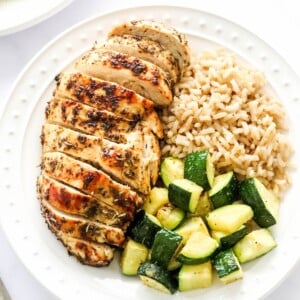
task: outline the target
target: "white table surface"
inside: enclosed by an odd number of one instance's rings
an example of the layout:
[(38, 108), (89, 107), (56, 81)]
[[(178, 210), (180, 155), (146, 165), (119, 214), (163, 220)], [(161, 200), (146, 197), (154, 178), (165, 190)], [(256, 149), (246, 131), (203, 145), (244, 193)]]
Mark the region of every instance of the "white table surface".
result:
[[(125, 1), (75, 0), (70, 6), (43, 22), (23, 31), (0, 38), (0, 107), (2, 107), (18, 74), (36, 53), (54, 37), (69, 27), (84, 19), (107, 11), (130, 6), (146, 4), (171, 4), (181, 6), (193, 7), (220, 15), (248, 29), (263, 39), (281, 54), (299, 75), (300, 71), (300, 38), (299, 34), (300, 28), (300, 12), (297, 1), (293, 0), (246, 0), (242, 1), (234, 0), (202, 0), (192, 1), (188, 0), (182, 1), (171, 0), (149, 1)], [(13, 300), (40, 300), (51, 300), (55, 299), (30, 273), (14, 253), (0, 227), (0, 275)], [(300, 300), (299, 280), (300, 276), (300, 264), (298, 263), (287, 278), (265, 299), (270, 300)]]

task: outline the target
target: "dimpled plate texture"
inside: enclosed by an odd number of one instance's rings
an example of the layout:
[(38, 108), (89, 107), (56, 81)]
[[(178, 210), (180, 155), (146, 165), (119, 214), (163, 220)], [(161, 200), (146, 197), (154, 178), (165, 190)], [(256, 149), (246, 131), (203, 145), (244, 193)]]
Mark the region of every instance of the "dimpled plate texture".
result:
[[(300, 84), (297, 77), (281, 57), (260, 39), (243, 28), (220, 17), (192, 9), (167, 6), (153, 6), (149, 7), (138, 7), (117, 11), (85, 21), (65, 32), (38, 53), (20, 75), (4, 108), (0, 129), (1, 142), (0, 146), (1, 166), (0, 173), (1, 179), (0, 183), (1, 191), (0, 212), (1, 224), (13, 249), (34, 277), (60, 299), (123, 299), (130, 300), (139, 299), (148, 300), (156, 298), (163, 299), (258, 299), (266, 295), (282, 280), (295, 264), (299, 257), (299, 221), (297, 217), (300, 206), (298, 199), (299, 192), (299, 184), (294, 184), (285, 195), (281, 207), (279, 224), (271, 228), (279, 246), (265, 257), (243, 266), (245, 274), (244, 279), (223, 287), (215, 277), (213, 286), (207, 289), (193, 291), (185, 293), (178, 293), (172, 296), (162, 294), (145, 286), (136, 278), (121, 276), (117, 256), (109, 268), (93, 268), (81, 265), (73, 257), (69, 257), (61, 244), (47, 228), (41, 216), (35, 190), (35, 180), (38, 175), (41, 151), (39, 137), (44, 117), (44, 110), (55, 86), (54, 77), (61, 71), (69, 68), (72, 62), (92, 46), (95, 40), (101, 41), (113, 26), (128, 20), (143, 19), (154, 19), (168, 23), (187, 35), (192, 48), (197, 51), (219, 46), (225, 47), (234, 52), (243, 60), (261, 69), (265, 74), (272, 90), (283, 102), (289, 116), (290, 138), (296, 151), (292, 161), (299, 166), (299, 140), (296, 136), (300, 114), (299, 104)], [(294, 182), (299, 181), (299, 173), (297, 169), (291, 174)]]

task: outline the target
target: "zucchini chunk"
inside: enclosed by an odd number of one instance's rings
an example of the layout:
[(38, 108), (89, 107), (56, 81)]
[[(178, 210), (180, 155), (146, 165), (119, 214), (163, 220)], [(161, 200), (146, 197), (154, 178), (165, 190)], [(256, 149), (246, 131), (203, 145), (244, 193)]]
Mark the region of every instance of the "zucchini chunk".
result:
[(183, 248), (180, 252), (177, 258), (180, 262), (184, 264), (191, 265), (203, 263), (209, 260), (209, 259), (216, 250), (218, 248), (218, 244), (216, 240), (212, 238), (201, 232), (193, 232), (187, 242)]
[(201, 151), (196, 151), (189, 154), (185, 157), (184, 164), (184, 178), (188, 179), (194, 182), (201, 187), (206, 191), (210, 190), (212, 188), (214, 180), (214, 167), (208, 150), (203, 150)]
[(130, 229), (129, 230), (129, 236), (135, 241), (144, 245), (148, 248), (151, 248), (156, 234), (161, 228), (161, 226), (159, 222), (156, 217), (149, 214), (142, 210), (143, 211), (138, 212), (135, 219)]
[(175, 232), (162, 228), (161, 230), (156, 233), (151, 252), (151, 262), (156, 263), (166, 269), (168, 268), (170, 262), (174, 256), (177, 252), (179, 247), (181, 246), (182, 238), (180, 235)]
[(156, 216), (157, 218), (160, 222), (162, 226), (168, 229), (172, 230), (176, 228), (182, 222), (185, 217), (185, 212), (181, 209), (170, 204), (167, 204), (159, 209)]
[(200, 197), (196, 208), (194, 212), (195, 213), (189, 213), (189, 216), (198, 216), (205, 217), (213, 208), (212, 203), (208, 196), (208, 192), (203, 192)]
[(243, 277), (243, 273), (241, 267), (237, 258), (234, 254), (232, 250), (233, 249), (228, 249), (218, 253), (212, 260), (213, 265), (217, 272), (217, 274), (220, 279), (223, 283), (227, 284), (242, 278)]
[(193, 213), (196, 209), (199, 199), (203, 189), (200, 186), (193, 182), (187, 179), (179, 179), (172, 181), (169, 186), (168, 193), (169, 201), (174, 205), (186, 211), (192, 212)]
[(212, 283), (213, 277), (212, 266), (210, 261), (204, 263), (195, 265), (183, 265), (180, 270), (178, 276), (179, 287), (179, 291), (185, 291), (202, 288), (206, 288), (210, 286)]
[(219, 208), (219, 207), (233, 203), (236, 198), (238, 190), (238, 182), (235, 173), (231, 171), (224, 174), (216, 176), (214, 180), (214, 183), (212, 189), (208, 192), (211, 200), (213, 204), (214, 208)]
[(274, 239), (269, 230), (265, 229), (260, 229), (252, 232), (248, 234), (236, 244), (233, 248), (233, 250), (238, 259), (240, 263), (244, 263), (255, 259), (269, 252), (276, 247), (276, 243)]
[(253, 216), (253, 212), (250, 206), (243, 204), (232, 204), (230, 205), (223, 206), (210, 212), (206, 217), (207, 223), (211, 230), (217, 231), (221, 231), (225, 232), (230, 233), (237, 231), (243, 224), (250, 220)]
[(248, 233), (248, 228), (244, 225), (242, 225), (238, 230), (232, 233), (226, 233), (219, 231), (211, 231), (211, 234), (214, 239), (220, 244), (220, 246), (223, 250), (228, 249), (232, 247)]
[(165, 157), (161, 164), (160, 173), (162, 180), (166, 187), (168, 187), (170, 183), (177, 179), (183, 179), (184, 177), (184, 164), (182, 160), (177, 158), (171, 157)]
[(206, 225), (201, 217), (192, 217), (187, 219), (174, 231), (177, 233), (182, 236), (183, 240), (182, 241), (183, 244), (186, 244), (187, 241), (193, 232), (201, 232), (208, 236), (210, 236)]
[(163, 292), (169, 294), (174, 294), (177, 289), (177, 284), (176, 280), (172, 277), (168, 271), (162, 267), (156, 264), (150, 262), (146, 262), (142, 264), (141, 264), (138, 269), (138, 274), (141, 279), (145, 285)]
[(240, 185), (240, 194), (243, 201), (247, 204), (251, 206), (254, 212), (254, 219), (260, 227), (268, 227), (276, 224), (278, 218), (279, 206), (279, 199), (270, 191), (256, 178), (250, 178), (243, 181)]
[(168, 190), (165, 188), (153, 187), (145, 201), (143, 208), (148, 214), (155, 215), (160, 207), (164, 206), (165, 204), (169, 203), (168, 196)]
[(148, 256), (148, 248), (142, 244), (136, 242), (129, 238), (127, 242), (121, 255), (120, 263), (121, 267), (121, 272), (125, 275), (137, 275), (137, 271), (141, 263), (145, 262), (147, 260)]

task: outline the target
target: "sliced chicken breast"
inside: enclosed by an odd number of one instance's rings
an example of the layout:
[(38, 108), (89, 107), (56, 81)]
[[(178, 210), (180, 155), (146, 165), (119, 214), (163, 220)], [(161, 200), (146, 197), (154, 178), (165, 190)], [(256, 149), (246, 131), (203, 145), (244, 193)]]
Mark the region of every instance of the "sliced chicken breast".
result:
[(125, 235), (123, 231), (119, 228), (114, 227), (103, 224), (99, 222), (90, 221), (90, 220), (76, 216), (73, 216), (62, 212), (51, 205), (46, 201), (41, 201), (41, 210), (43, 215), (50, 230), (55, 233), (58, 231), (69, 236), (70, 237), (87, 241), (90, 241), (102, 244), (102, 243), (106, 243), (120, 247), (122, 247), (125, 241)]
[(59, 210), (69, 214), (81, 216), (87, 218), (92, 221), (97, 221), (107, 225), (114, 226), (126, 230), (133, 219), (134, 215), (132, 213), (118, 212), (114, 208), (94, 197), (83, 193), (56, 180), (51, 178), (45, 174), (43, 174), (38, 177), (37, 184), (37, 190), (40, 201), (46, 201)]
[(121, 36), (125, 34), (133, 35), (139, 37), (147, 38), (155, 41), (161, 44), (164, 48), (169, 50), (173, 55), (177, 61), (182, 74), (184, 67), (188, 66), (190, 62), (190, 57), (188, 43), (184, 35), (179, 32), (173, 28), (169, 27), (165, 24), (153, 21), (145, 20), (139, 20), (137, 21), (133, 21), (114, 27), (109, 34), (109, 36)]
[(129, 56), (120, 52), (107, 50), (98, 48), (93, 48), (77, 61), (75, 66), (78, 71), (91, 76), (110, 81), (116, 82), (121, 85), (134, 91), (151, 100), (158, 106), (165, 106), (170, 104), (173, 99), (171, 82), (169, 82), (165, 72), (160, 68), (151, 63), (133, 56)]
[(105, 81), (77, 73), (61, 73), (57, 78), (57, 87), (55, 93), (55, 98), (64, 99), (64, 98), (74, 100), (93, 107), (102, 111), (108, 111), (125, 120), (136, 122), (141, 121), (144, 125), (149, 127), (159, 138), (163, 138), (163, 129), (160, 121), (154, 109), (153, 102), (139, 95), (133, 91), (111, 82)]
[(91, 165), (71, 157), (63, 153), (57, 152), (49, 152), (43, 154), (41, 167), (42, 171), (51, 177), (67, 184), (73, 187), (97, 198), (101, 201), (106, 203), (112, 207), (118, 212), (125, 212), (130, 214), (134, 214), (135, 210), (141, 207), (143, 201), (136, 192), (132, 191), (128, 186), (119, 183), (115, 181), (108, 175), (100, 170), (95, 168)]
[(101, 244), (83, 240), (71, 237), (67, 234), (60, 231), (56, 231), (55, 234), (57, 237), (63, 244), (67, 249), (69, 254), (74, 256), (83, 264), (91, 266), (98, 267), (108, 266), (112, 260), (114, 255), (114, 248), (113, 248), (106, 244)]
[[(148, 151), (157, 149), (158, 142), (154, 145), (144, 145), (143, 135), (137, 134), (133, 132), (127, 135), (127, 144), (119, 144), (97, 137), (80, 133), (57, 125), (49, 124), (45, 124), (43, 127), (42, 139), (43, 151), (48, 152), (56, 151), (68, 154), (82, 160), (91, 162), (97, 165), (102, 169), (114, 177), (127, 184), (144, 194), (148, 194), (151, 188), (151, 185), (157, 178), (150, 177), (152, 173), (149, 169), (149, 161), (144, 154), (145, 149)], [(160, 156), (160, 152), (156, 153), (158, 159)], [(159, 164), (159, 158), (156, 163)], [(148, 134), (152, 134), (150, 131)]]
[(70, 100), (52, 99), (48, 104), (46, 111), (46, 119), (48, 123), (61, 125), (70, 128), (74, 128), (85, 133), (95, 135), (119, 143), (126, 143), (126, 133), (133, 131), (137, 124), (137, 121), (127, 121), (107, 111), (102, 111), (84, 104)]
[(173, 83), (177, 82), (180, 76), (180, 71), (179, 67), (178, 62), (170, 51), (161, 46), (161, 44), (155, 41), (142, 37), (134, 35), (129, 35), (125, 34), (121, 36), (112, 36), (100, 46), (108, 50), (111, 50), (126, 54), (130, 56), (134, 56), (139, 58), (150, 62), (156, 65), (166, 72)]

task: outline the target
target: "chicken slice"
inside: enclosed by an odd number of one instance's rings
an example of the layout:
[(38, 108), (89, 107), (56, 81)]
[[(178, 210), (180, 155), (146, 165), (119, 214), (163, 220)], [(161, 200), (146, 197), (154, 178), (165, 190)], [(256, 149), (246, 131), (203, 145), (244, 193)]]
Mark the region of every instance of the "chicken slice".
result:
[(53, 233), (60, 232), (70, 237), (98, 243), (106, 243), (120, 247), (122, 247), (125, 241), (125, 235), (123, 231), (119, 228), (114, 227), (103, 224), (99, 222), (95, 222), (78, 216), (73, 216), (62, 212), (51, 205), (47, 201), (41, 200), (41, 212), (47, 223), (49, 228)]
[(160, 121), (154, 108), (153, 102), (139, 95), (133, 91), (127, 89), (117, 84), (102, 80), (78, 73), (61, 73), (57, 78), (57, 87), (55, 93), (55, 97), (59, 99), (65, 98), (80, 102), (101, 110), (108, 111), (125, 120), (136, 122), (141, 121), (144, 125), (149, 127), (159, 138), (163, 138), (163, 129)]
[(45, 174), (43, 174), (38, 177), (37, 184), (37, 191), (40, 201), (46, 201), (59, 210), (69, 214), (81, 216), (87, 218), (92, 221), (97, 221), (107, 225), (114, 226), (126, 230), (134, 217), (132, 213), (118, 212), (114, 208), (94, 197), (83, 193), (56, 180), (51, 178)]
[[(127, 144), (119, 144), (97, 137), (80, 133), (57, 125), (49, 124), (44, 124), (41, 138), (43, 147), (43, 152), (49, 152), (56, 151), (63, 152), (82, 160), (91, 162), (97, 165), (106, 172), (144, 194), (148, 194), (152, 184), (156, 181), (157, 177), (153, 178), (149, 169), (149, 161), (143, 154), (145, 150), (144, 145), (143, 135), (133, 132), (127, 135)], [(159, 164), (160, 152), (152, 154), (157, 156), (156, 163)], [(150, 149), (157, 149), (157, 145), (146, 145)], [(150, 131), (148, 134), (152, 134)]]
[(166, 72), (169, 76), (172, 82), (175, 83), (177, 82), (180, 76), (180, 70), (178, 64), (178, 62), (170, 51), (161, 46), (161, 44), (150, 39), (134, 35), (129, 35), (125, 34), (121, 36), (112, 36), (100, 46), (108, 50), (111, 50), (137, 57), (150, 62), (156, 65)]
[(85, 133), (95, 135), (119, 143), (126, 143), (126, 133), (133, 131), (138, 121), (127, 121), (107, 111), (102, 111), (84, 104), (70, 100), (63, 100), (53, 98), (48, 104), (46, 111), (46, 119), (48, 123), (57, 124), (70, 128), (74, 128)]
[(112, 180), (110, 176), (100, 170), (95, 168), (89, 164), (73, 158), (63, 153), (57, 152), (49, 152), (43, 154), (41, 167), (42, 171), (51, 177), (67, 184), (97, 198), (101, 201), (106, 203), (119, 212), (134, 214), (135, 210), (141, 207), (143, 203), (142, 198), (138, 196), (136, 192), (132, 191), (129, 187)]
[(160, 68), (151, 63), (133, 56), (129, 56), (125, 54), (115, 51), (111, 51), (100, 48), (94, 48), (83, 56), (76, 62), (75, 66), (78, 71), (91, 76), (110, 81), (116, 82), (121, 85), (134, 91), (151, 100), (158, 106), (165, 106), (170, 104), (173, 98), (171, 82), (169, 82), (165, 72)]
[(169, 27), (165, 24), (153, 21), (145, 20), (139, 20), (137, 21), (133, 21), (114, 27), (109, 34), (109, 36), (114, 36), (116, 35), (121, 36), (125, 34), (135, 35), (134, 36), (146, 38), (156, 41), (171, 52), (177, 61), (182, 74), (184, 66), (188, 66), (190, 62), (190, 57), (188, 43), (184, 35), (179, 32), (173, 28)]
[(113, 248), (106, 244), (101, 244), (90, 242), (85, 241), (81, 239), (74, 238), (60, 231), (55, 232), (57, 237), (63, 244), (67, 248), (69, 255), (73, 255), (83, 264), (91, 266), (98, 267), (108, 266), (112, 260), (114, 255), (114, 248)]

